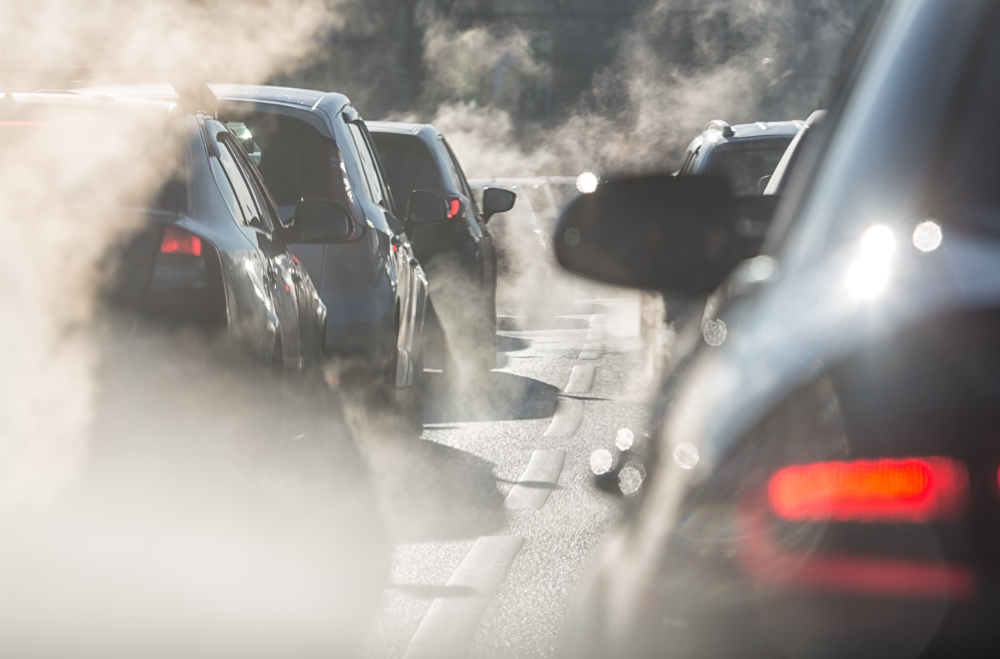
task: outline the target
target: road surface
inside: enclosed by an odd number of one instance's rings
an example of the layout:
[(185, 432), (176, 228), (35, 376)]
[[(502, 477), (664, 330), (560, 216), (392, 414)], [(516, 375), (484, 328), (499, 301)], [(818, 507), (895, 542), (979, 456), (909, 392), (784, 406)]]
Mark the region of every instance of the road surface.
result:
[(500, 367), (484, 381), (449, 388), (444, 374), (428, 371), (431, 395), (425, 407), (423, 435), (418, 439), (362, 438), (394, 543), (390, 581), (384, 589), (382, 607), (367, 636), (363, 656), (370, 658), (443, 659), (454, 657), (555, 657), (563, 638), (567, 612), (603, 537), (621, 512), (619, 502), (590, 485), (589, 458), (592, 450), (610, 447), (619, 429), (644, 430), (651, 375), (648, 345), (642, 338), (639, 295), (599, 291), (604, 297), (578, 297), (551, 315), (541, 314), (532, 319), (501, 315), (499, 337)]

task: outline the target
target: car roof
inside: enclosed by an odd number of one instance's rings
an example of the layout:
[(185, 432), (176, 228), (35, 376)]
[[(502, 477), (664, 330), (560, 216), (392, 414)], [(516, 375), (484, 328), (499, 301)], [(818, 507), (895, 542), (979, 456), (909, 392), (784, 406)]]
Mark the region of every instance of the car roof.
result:
[(389, 121), (365, 121), (366, 124), (371, 132), (376, 133), (389, 133), (403, 135), (409, 134), (416, 135), (423, 133), (427, 128), (435, 134), (439, 134), (436, 128), (428, 124), (420, 123)]
[(692, 150), (700, 146), (709, 145), (714, 148), (719, 145), (754, 140), (760, 140), (772, 138), (793, 138), (806, 123), (800, 120), (780, 121), (761, 121), (745, 124), (730, 125), (723, 121), (716, 120), (709, 123), (704, 130), (691, 144), (687, 149)]
[(352, 104), (347, 96), (336, 92), (326, 92), (318, 90), (265, 85), (227, 84), (213, 84), (209, 85), (221, 100), (242, 100), (268, 104), (280, 104), (299, 107), (308, 110), (314, 110), (323, 107), (328, 109), (335, 108), (334, 112), (339, 112), (344, 106)]
[[(345, 95), (334, 92), (265, 85), (230, 84), (210, 83), (209, 87), (221, 101), (245, 101), (263, 104), (275, 104), (294, 107), (308, 111), (313, 111), (321, 107), (328, 109), (334, 108), (334, 114), (351, 102)], [(130, 85), (87, 87), (76, 91), (90, 95), (121, 98), (176, 99), (176, 92), (170, 84), (134, 84)]]

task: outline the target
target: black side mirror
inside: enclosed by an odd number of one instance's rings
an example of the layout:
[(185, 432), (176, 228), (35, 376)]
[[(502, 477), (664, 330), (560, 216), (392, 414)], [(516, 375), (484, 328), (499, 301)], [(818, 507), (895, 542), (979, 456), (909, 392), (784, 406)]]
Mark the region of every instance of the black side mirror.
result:
[(493, 215), (510, 211), (513, 207), (516, 201), (517, 194), (510, 189), (500, 188), (486, 187), (483, 192), (483, 223), (488, 222)]
[(741, 260), (752, 257), (760, 248), (761, 238), (741, 236), (736, 227), (749, 214), (755, 222), (768, 221), (778, 199), (766, 197), (736, 199), (724, 179), (714, 177), (654, 175), (641, 177), (612, 179), (602, 183), (595, 192), (577, 197), (562, 213), (555, 235), (555, 254), (560, 264), (573, 273), (615, 285), (695, 296), (711, 293)]
[(417, 190), (410, 193), (408, 200), (405, 224), (407, 228), (411, 227), (431, 225), (442, 223), (448, 220), (449, 211), (448, 204), (442, 197), (427, 191)]
[(342, 242), (356, 238), (355, 231), (355, 224), (349, 212), (342, 206), (332, 201), (315, 199), (304, 199), (297, 204), (292, 226), (297, 239), (304, 243), (320, 244)]

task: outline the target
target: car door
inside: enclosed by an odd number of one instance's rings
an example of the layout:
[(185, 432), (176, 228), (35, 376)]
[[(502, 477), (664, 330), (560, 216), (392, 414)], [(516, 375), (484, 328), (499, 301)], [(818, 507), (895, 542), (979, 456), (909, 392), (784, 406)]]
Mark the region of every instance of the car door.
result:
[(267, 303), (272, 305), (278, 318), (282, 349), (282, 365), (284, 369), (300, 370), (303, 366), (299, 329), (299, 315), (297, 301), (291, 287), (295, 284), (290, 256), (282, 243), (274, 238), (275, 227), (270, 214), (261, 208), (260, 193), (255, 191), (249, 162), (234, 136), (220, 124), (216, 139), (219, 143), (220, 161), (237, 196), (237, 202), (244, 219), (241, 229), (256, 244)]
[(298, 313), (298, 333), (300, 357), (304, 366), (311, 366), (320, 364), (322, 358), (323, 336), (326, 314), (326, 309), (305, 267), (291, 250), (286, 238), (287, 231), (286, 227), (292, 224), (292, 215), (287, 221), (283, 221), (277, 206), (260, 173), (244, 151), (239, 154), (241, 163), (251, 178), (251, 187), (259, 206), (273, 228), (271, 239), (275, 249), (283, 252), (280, 256), (281, 267), (285, 269), (285, 289), (291, 288)]
[(397, 385), (404, 386), (411, 384), (419, 362), (427, 282), (397, 213), (372, 139), (362, 120), (355, 114), (353, 120), (345, 114), (350, 133), (359, 155), (369, 197), (383, 217), (390, 230), (391, 258), (397, 275), (400, 309), (397, 345), (401, 355), (398, 365), (403, 367), (397, 370)]

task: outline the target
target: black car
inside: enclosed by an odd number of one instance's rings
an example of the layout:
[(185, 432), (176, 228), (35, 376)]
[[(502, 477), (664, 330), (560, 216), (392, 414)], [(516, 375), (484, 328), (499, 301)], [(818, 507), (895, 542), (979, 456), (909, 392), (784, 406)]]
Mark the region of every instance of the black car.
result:
[(687, 147), (679, 175), (693, 174), (719, 176), (729, 181), (736, 195), (745, 196), (759, 194), (764, 190), (760, 180), (771, 175), (792, 140), (804, 126), (804, 121), (778, 121), (733, 125), (721, 120), (714, 120), (708, 124), (703, 132)]
[(994, 2), (876, 2), (847, 60), (828, 114), (799, 154), (761, 254), (740, 263), (747, 246), (734, 227), (757, 203), (734, 199), (726, 183), (716, 178), (656, 176), (611, 180), (569, 206), (556, 235), (557, 257), (572, 270), (612, 283), (700, 296), (720, 286), (725, 300), (663, 386), (659, 429), (645, 449), (624, 457), (612, 481), (632, 501), (625, 522), (608, 542), (571, 630), (569, 657), (992, 657), (1000, 653), (1000, 485), (1000, 448), (994, 436), (1000, 420), (1000, 250), (999, 133), (990, 128), (1000, 103), (1000, 7)]
[(415, 190), (427, 190), (444, 197), (449, 203), (449, 222), (442, 225), (416, 228), (411, 234), (414, 251), (428, 273), (436, 319), (446, 336), (452, 356), (460, 366), (468, 366), (473, 371), (488, 371), (496, 367), (496, 322), (497, 250), (493, 235), (487, 225), (493, 215), (508, 211), (513, 207), (516, 196), (510, 190), (498, 187), (484, 189), (482, 212), (479, 208), (459, 161), (443, 136), (434, 126), (396, 122), (368, 122), (384, 164), (390, 188), (398, 198), (406, 198)]
[[(304, 267), (288, 252), (289, 237), (308, 234), (316, 215), (333, 214), (329, 205), (306, 201), (296, 209), (296, 226), (279, 218), (257, 171), (227, 127), (212, 116), (216, 100), (206, 88), (201, 98), (185, 99), (179, 108), (168, 104), (92, 98), (75, 94), (45, 93), (7, 95), (0, 127), (6, 149), (33, 148), (21, 161), (24, 167), (35, 158), (57, 169), (66, 153), (41, 154), (36, 144), (61, 144), (74, 158), (63, 162), (69, 171), (80, 158), (94, 158), (95, 163), (121, 123), (144, 121), (159, 141), (160, 151), (145, 152), (113, 153), (112, 162), (91, 172), (98, 180), (78, 182), (78, 195), (58, 201), (59, 205), (105, 213), (101, 207), (122, 202), (103, 198), (100, 179), (105, 172), (116, 171), (116, 185), (125, 186), (129, 175), (147, 172), (160, 191), (150, 200), (131, 200), (127, 212), (145, 217), (141, 227), (113, 256), (114, 267), (104, 283), (106, 298), (121, 314), (112, 341), (153, 351), (180, 328), (195, 328), (204, 335), (224, 338), (224, 343), (238, 347), (239, 360), (261, 365), (283, 382), (317, 380), (326, 310)], [(349, 239), (351, 230), (344, 217), (333, 239)]]

